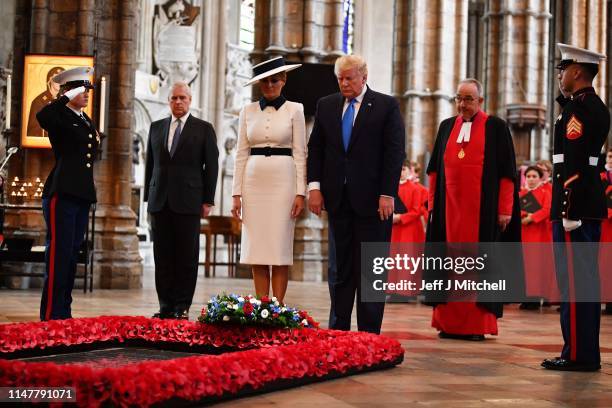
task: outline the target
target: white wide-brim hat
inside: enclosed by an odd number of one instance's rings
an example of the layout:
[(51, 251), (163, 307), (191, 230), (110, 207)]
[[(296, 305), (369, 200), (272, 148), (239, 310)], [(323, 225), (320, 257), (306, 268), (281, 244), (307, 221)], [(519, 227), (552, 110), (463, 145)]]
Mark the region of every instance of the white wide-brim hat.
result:
[(243, 86), (247, 86), (255, 83), (261, 79), (275, 74), (281, 72), (287, 72), (297, 68), (303, 64), (292, 64), (286, 65), (283, 57), (277, 57), (258, 64), (253, 67), (253, 77)]

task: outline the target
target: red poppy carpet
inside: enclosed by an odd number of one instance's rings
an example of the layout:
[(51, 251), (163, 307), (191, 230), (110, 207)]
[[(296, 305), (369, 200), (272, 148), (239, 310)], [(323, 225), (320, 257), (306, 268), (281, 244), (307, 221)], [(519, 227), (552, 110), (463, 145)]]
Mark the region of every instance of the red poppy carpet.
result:
[[(106, 316), (56, 321), (0, 325), (0, 387), (74, 387), (78, 405), (92, 407), (109, 404), (115, 406), (185, 405), (207, 403), (261, 392), (265, 392), (394, 366), (403, 362), (404, 350), (396, 340), (367, 333), (301, 328), (287, 329), (233, 325), (215, 325), (189, 321), (152, 319), (141, 317)], [(40, 356), (64, 356), (80, 352), (91, 356), (94, 350), (111, 349), (151, 349), (167, 351), (162, 359), (128, 359), (120, 356), (118, 361), (92, 361), (93, 356), (80, 361), (40, 360)]]

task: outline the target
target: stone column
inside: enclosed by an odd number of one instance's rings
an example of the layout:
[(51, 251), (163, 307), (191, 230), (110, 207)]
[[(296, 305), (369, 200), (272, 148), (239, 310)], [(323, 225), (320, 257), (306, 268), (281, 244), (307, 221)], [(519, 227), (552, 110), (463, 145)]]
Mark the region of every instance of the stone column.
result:
[(325, 53), (324, 62), (334, 63), (335, 59), (345, 54), (342, 50), (342, 45), (344, 21), (344, 9), (342, 0), (327, 0), (327, 12), (325, 15), (325, 43), (324, 45)]
[(30, 52), (37, 53), (42, 53), (46, 48), (46, 41), (48, 34), (48, 25), (49, 9), (48, 0), (34, 0), (32, 7), (32, 30), (31, 37)]
[(139, 253), (135, 214), (130, 207), (131, 195), (132, 139), (132, 114), (134, 106), (134, 77), (136, 49), (136, 34), (138, 5), (137, 0), (125, 0), (119, 1), (106, 0), (97, 2), (99, 12), (98, 53), (96, 68), (97, 72), (96, 77), (105, 76), (110, 80), (108, 133), (102, 145), (102, 160), (96, 164), (96, 176), (98, 200), (97, 210), (95, 263), (94, 270), (95, 278), (99, 279), (100, 287), (110, 289), (138, 288), (142, 286), (142, 265)]
[[(565, 35), (562, 42), (596, 51), (604, 54), (606, 50), (606, 38), (610, 22), (607, 21), (607, 0), (568, 0), (569, 5), (567, 9), (563, 11), (566, 18), (563, 22)], [(605, 95), (605, 88), (607, 79), (606, 64), (610, 62), (603, 61), (600, 65), (600, 70), (594, 82), (594, 86), (598, 95)]]
[(547, 124), (548, 82), (549, 69), (548, 64), (548, 35), (552, 16), (549, 9), (549, 2), (536, 0), (518, 0), (510, 3), (497, 0), (492, 0), (487, 3), (487, 10), (484, 17), (486, 23), (489, 40), (487, 44), (487, 62), (485, 82), (485, 102), (487, 112), (507, 119), (513, 136), (518, 164), (525, 162), (548, 157), (549, 143), (549, 132)]
[[(227, 37), (226, 15), (228, 10), (228, 0), (219, 0), (212, 2), (204, 2), (202, 21), (202, 49), (207, 51), (202, 56), (200, 63), (201, 71), (198, 81), (201, 98), (202, 114), (202, 119), (212, 123), (216, 131), (218, 148), (220, 153), (219, 162), (223, 163), (225, 159), (225, 150), (223, 146), (227, 136), (224, 132), (224, 111), (226, 87), (227, 53), (226, 45)], [(213, 214), (220, 214), (222, 197), (221, 192), (222, 178), (221, 170), (218, 177)], [(231, 208), (224, 202), (224, 208)]]
[(359, 27), (354, 33), (354, 40), (353, 49), (355, 53), (363, 56), (368, 64), (368, 83), (374, 90), (385, 93), (390, 93), (392, 88), (391, 81), (393, 67), (391, 63), (393, 56), (393, 21), (395, 17), (394, 0), (364, 0), (355, 3), (355, 27)]
[(89, 55), (93, 53), (94, 45), (94, 39), (96, 34), (95, 29), (96, 26), (95, 21), (95, 0), (79, 0), (77, 19), (77, 30), (78, 52), (83, 55)]
[(271, 0), (270, 31), (270, 43), (266, 48), (266, 54), (271, 56), (286, 55), (288, 51), (284, 43), (285, 33), (284, 29), (285, 23), (285, 0)]
[(442, 119), (454, 115), (454, 106), (452, 100), (457, 82), (465, 75), (467, 52), (467, 28), (468, 6), (467, 0), (460, 0), (440, 2), (431, 2), (424, 0), (415, 0), (410, 2), (396, 1), (394, 65), (393, 72), (393, 93), (399, 98), (407, 132), (406, 145), (408, 157), (426, 164), (424, 158), (426, 152), (432, 150), (439, 123)]
[(315, 0), (304, 0), (304, 25), (302, 47), (300, 51), (304, 59), (304, 62), (313, 63), (317, 61), (317, 52), (316, 43), (318, 31), (316, 18), (319, 10), (319, 2)]

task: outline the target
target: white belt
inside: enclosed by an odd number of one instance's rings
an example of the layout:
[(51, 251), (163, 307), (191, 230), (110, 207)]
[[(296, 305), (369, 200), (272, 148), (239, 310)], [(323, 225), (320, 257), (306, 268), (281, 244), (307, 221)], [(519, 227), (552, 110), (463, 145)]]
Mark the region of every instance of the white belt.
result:
[[(564, 161), (564, 154), (556, 154), (554, 155), (553, 156), (553, 164), (557, 164), (565, 162)], [(589, 159), (589, 165), (593, 166), (597, 166), (598, 165), (599, 157), (595, 156), (590, 156)]]
[(564, 154), (554, 154), (553, 157), (553, 164), (563, 163), (564, 161)]

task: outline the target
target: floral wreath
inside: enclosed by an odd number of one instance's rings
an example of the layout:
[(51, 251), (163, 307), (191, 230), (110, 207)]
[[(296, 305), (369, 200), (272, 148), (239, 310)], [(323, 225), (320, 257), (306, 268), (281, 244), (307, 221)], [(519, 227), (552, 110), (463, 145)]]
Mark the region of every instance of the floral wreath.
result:
[(249, 325), (268, 326), (286, 328), (318, 328), (319, 324), (305, 311), (301, 311), (280, 303), (275, 296), (271, 298), (267, 296), (260, 297), (255, 297), (251, 295), (243, 296), (232, 294), (221, 294), (213, 297), (203, 309), (201, 314), (198, 320), (203, 323), (209, 323), (213, 324), (218, 323), (236, 323), (244, 325)]

